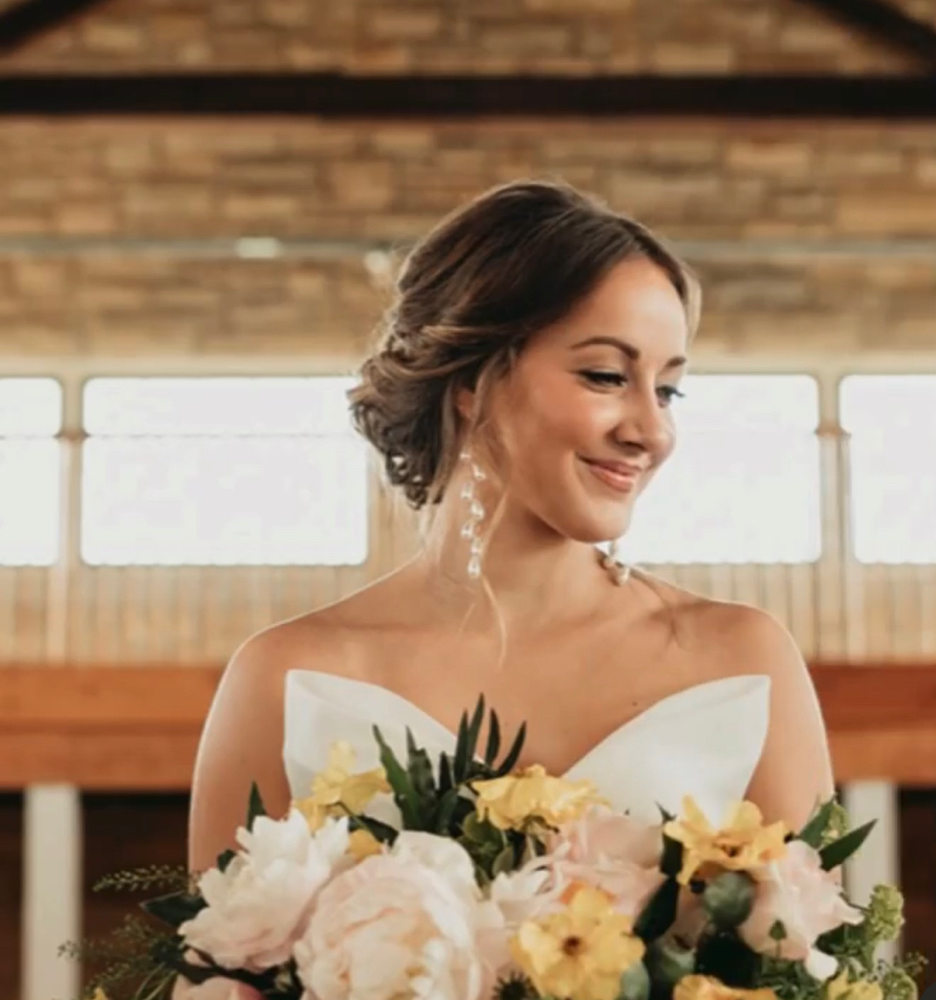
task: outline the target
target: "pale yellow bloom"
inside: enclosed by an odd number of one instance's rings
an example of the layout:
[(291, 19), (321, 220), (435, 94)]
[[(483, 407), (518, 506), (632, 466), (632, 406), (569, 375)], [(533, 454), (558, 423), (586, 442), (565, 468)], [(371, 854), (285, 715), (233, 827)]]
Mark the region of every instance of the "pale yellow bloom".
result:
[(883, 1000), (883, 992), (881, 987), (878, 983), (865, 980), (848, 981), (847, 971), (843, 970), (839, 975), (827, 982), (825, 992), (827, 1000)]
[(473, 783), (473, 787), (478, 796), (477, 811), (482, 819), (486, 819), (501, 830), (522, 829), (529, 820), (540, 820), (554, 827), (578, 818), (594, 805), (607, 805), (608, 801), (599, 796), (593, 783), (586, 781), (571, 781), (549, 775), (541, 765), (534, 765), (519, 773)]
[(360, 814), (377, 794), (391, 791), (383, 767), (357, 774), (352, 773), (355, 763), (355, 753), (351, 745), (345, 741), (337, 741), (331, 749), (327, 768), (315, 776), (312, 785), (312, 794), (307, 798), (295, 801), (291, 804), (306, 817), (313, 832), (319, 829), (328, 817), (339, 817), (350, 814)]
[(773, 990), (767, 987), (752, 990), (728, 986), (715, 977), (693, 974), (684, 977), (678, 981), (673, 991), (673, 1000), (777, 1000)]
[(789, 828), (781, 821), (765, 827), (759, 807), (748, 801), (740, 802), (733, 807), (721, 829), (714, 828), (691, 797), (683, 799), (683, 817), (669, 822), (664, 827), (664, 833), (684, 845), (683, 864), (677, 880), (685, 886), (697, 875), (703, 879), (724, 870), (751, 871), (770, 861), (783, 857), (786, 852), (785, 838)]
[(632, 934), (632, 920), (614, 910), (607, 895), (594, 887), (577, 885), (564, 910), (534, 921), (525, 921), (511, 942), (511, 951), (514, 959), (540, 994), (575, 1000), (614, 1000), (619, 995), (621, 974), (643, 958), (645, 947), (643, 941)]
[(365, 829), (359, 829), (350, 833), (348, 851), (357, 861), (361, 861), (370, 856), (382, 853), (382, 845), (370, 831)]

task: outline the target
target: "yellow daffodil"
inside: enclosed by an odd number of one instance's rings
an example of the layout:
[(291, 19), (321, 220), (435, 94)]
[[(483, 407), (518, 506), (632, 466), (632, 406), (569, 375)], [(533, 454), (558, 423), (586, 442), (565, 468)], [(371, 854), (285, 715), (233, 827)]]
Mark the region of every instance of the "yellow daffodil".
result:
[(312, 794), (307, 798), (294, 801), (292, 805), (305, 815), (313, 832), (321, 828), (327, 817), (361, 813), (376, 794), (391, 791), (384, 769), (380, 768), (357, 774), (352, 773), (355, 763), (355, 752), (347, 741), (338, 741), (331, 749), (327, 768), (315, 776), (312, 785)]
[(684, 977), (678, 981), (673, 991), (673, 1000), (776, 1000), (776, 995), (771, 988), (743, 989), (726, 985), (715, 977), (693, 974)]
[(789, 831), (782, 821), (765, 827), (762, 815), (757, 806), (748, 801), (735, 804), (721, 829), (714, 828), (691, 797), (686, 797), (683, 802), (683, 817), (664, 824), (664, 833), (683, 844), (684, 850), (682, 867), (677, 880), (686, 886), (693, 877), (707, 878), (723, 870), (750, 871), (770, 861), (783, 857), (786, 852), (785, 837)]
[(531, 820), (541, 820), (552, 827), (580, 817), (592, 805), (607, 804), (607, 800), (600, 797), (594, 785), (588, 781), (571, 781), (549, 775), (541, 765), (534, 765), (519, 773), (489, 780), (474, 782), (473, 787), (478, 796), (477, 810), (481, 818), (488, 820), (500, 830), (521, 829)]
[(578, 885), (564, 910), (541, 919), (523, 923), (511, 944), (512, 956), (540, 994), (575, 1000), (615, 1000), (619, 993), (621, 975), (643, 957), (645, 946), (641, 939), (633, 935), (631, 919), (614, 911), (608, 896), (593, 886)]
[(878, 983), (865, 980), (860, 980), (849, 982), (847, 971), (843, 970), (840, 974), (826, 983), (825, 995), (827, 1000), (882, 1000), (883, 996), (882, 988)]

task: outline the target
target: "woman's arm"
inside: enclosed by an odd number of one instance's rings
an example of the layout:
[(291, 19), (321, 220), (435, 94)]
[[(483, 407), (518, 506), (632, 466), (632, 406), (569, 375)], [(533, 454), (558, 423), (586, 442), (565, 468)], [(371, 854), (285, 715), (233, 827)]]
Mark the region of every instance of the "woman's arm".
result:
[(731, 648), (732, 663), (739, 672), (766, 673), (771, 679), (769, 726), (761, 758), (748, 788), (747, 797), (761, 808), (767, 822), (783, 819), (792, 830), (799, 830), (810, 816), (818, 802), (831, 798), (835, 789), (826, 730), (816, 692), (808, 669), (790, 633), (771, 614), (740, 604), (732, 608), (732, 620), (723, 635)]
[(203, 730), (195, 764), (189, 822), (188, 865), (192, 871), (202, 871), (213, 866), (224, 849), (236, 848), (235, 833), (245, 823), (251, 784), (256, 781), (268, 812), (275, 816), (284, 815), (291, 799), (282, 763), (284, 663), (290, 662), (284, 627), (274, 626), (249, 638), (233, 655), (223, 674)]

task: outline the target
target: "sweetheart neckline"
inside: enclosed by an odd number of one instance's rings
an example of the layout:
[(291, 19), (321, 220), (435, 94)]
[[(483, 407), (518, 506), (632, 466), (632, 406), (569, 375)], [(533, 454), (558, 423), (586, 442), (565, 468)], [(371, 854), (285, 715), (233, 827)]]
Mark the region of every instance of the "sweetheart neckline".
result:
[[(604, 748), (639, 722), (652, 717), (666, 707), (670, 707), (680, 699), (725, 684), (759, 681), (765, 682), (769, 690), (771, 678), (767, 673), (746, 673), (729, 675), (698, 682), (655, 701), (636, 715), (621, 724), (596, 743), (582, 756), (564, 772), (563, 777), (568, 777), (581, 768)], [(374, 682), (306, 668), (294, 668), (287, 671), (285, 677), (295, 674), (321, 678), (330, 683), (358, 686), (405, 707), (420, 717), (449, 740), (454, 741), (458, 738), (455, 733), (426, 711), (403, 695), (389, 688)]]

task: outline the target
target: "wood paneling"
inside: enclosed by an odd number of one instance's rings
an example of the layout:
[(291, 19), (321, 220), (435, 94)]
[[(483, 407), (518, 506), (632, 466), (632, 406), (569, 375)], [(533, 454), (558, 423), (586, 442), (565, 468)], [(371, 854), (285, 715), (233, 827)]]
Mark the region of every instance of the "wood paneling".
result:
[[(14, 790), (39, 781), (68, 781), (90, 791), (188, 791), (200, 731), (221, 672), (220, 666), (160, 667), (56, 667), (14, 666), (0, 669), (0, 788)], [(820, 664), (812, 669), (827, 725), (838, 779), (885, 778), (905, 786), (936, 786), (936, 666)]]

